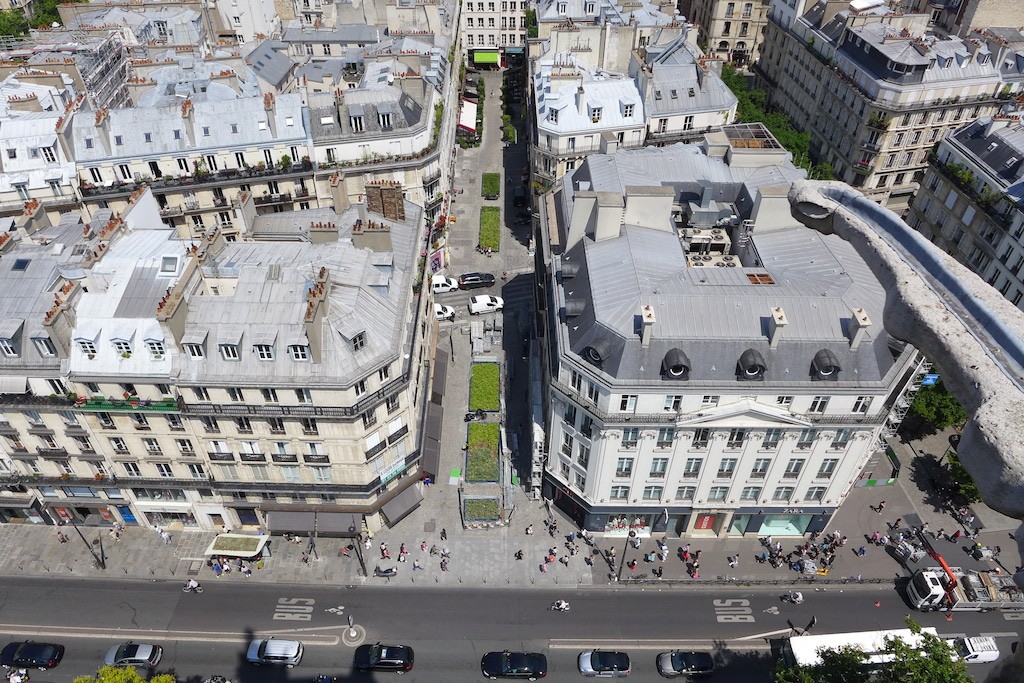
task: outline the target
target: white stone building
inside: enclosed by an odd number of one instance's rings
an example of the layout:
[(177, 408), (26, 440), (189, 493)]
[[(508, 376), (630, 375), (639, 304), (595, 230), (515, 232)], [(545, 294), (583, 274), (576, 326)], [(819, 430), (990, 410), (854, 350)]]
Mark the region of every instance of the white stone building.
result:
[(883, 434), (890, 433), (901, 418), (922, 363), (914, 348), (892, 341), (884, 331), (884, 289), (849, 244), (800, 226), (791, 216), (787, 194), (791, 182), (802, 175), (768, 131), (758, 124), (731, 126), (707, 135), (705, 143), (592, 155), (541, 202), (541, 234), (553, 236), (544, 245), (543, 306), (548, 326), (545, 336), (547, 450), (543, 493), (576, 522), (595, 533), (714, 537), (754, 535), (797, 536), (823, 528), (860, 477), (890, 473), (864, 471)]

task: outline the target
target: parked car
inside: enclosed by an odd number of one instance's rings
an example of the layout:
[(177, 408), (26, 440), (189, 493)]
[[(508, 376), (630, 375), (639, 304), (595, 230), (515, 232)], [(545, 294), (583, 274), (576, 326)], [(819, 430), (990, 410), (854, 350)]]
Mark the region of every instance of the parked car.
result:
[(704, 676), (711, 675), (714, 671), (714, 662), (711, 654), (704, 652), (687, 652), (674, 651), (660, 653), (656, 659), (658, 671), (663, 677), (692, 676)]
[(362, 672), (371, 671), (391, 671), (401, 674), (411, 670), (414, 664), (414, 652), (411, 647), (403, 645), (384, 645), (377, 643), (372, 645), (368, 644), (361, 645), (355, 650), (353, 665), (356, 670)]
[(470, 299), (468, 306), (471, 315), (478, 315), (482, 313), (502, 311), (504, 302), (502, 298), (490, 295), (483, 295), (481, 296), (475, 296)]
[(8, 643), (0, 653), (0, 665), (5, 667), (22, 668), (26, 669), (35, 668), (42, 670), (54, 668), (61, 662), (65, 649), (64, 645), (29, 641)]
[(548, 669), (546, 656), (539, 653), (513, 652), (507, 650), (502, 652), (489, 652), (482, 657), (481, 664), (481, 671), (484, 676), (493, 680), (500, 678), (525, 679), (532, 681), (545, 677)]
[(590, 677), (600, 676), (605, 677), (627, 677), (630, 673), (630, 661), (627, 653), (595, 650), (580, 653), (578, 660), (578, 669), (583, 676)]
[(135, 643), (130, 641), (112, 647), (108, 650), (104, 658), (104, 665), (111, 666), (155, 667), (159, 662), (162, 656), (162, 646), (143, 643)]
[(451, 306), (435, 303), (434, 308), (435, 320), (454, 320), (455, 314), (455, 309)]
[(300, 641), (270, 638), (266, 639), (255, 640), (250, 643), (247, 653), (247, 661), (255, 666), (259, 666), (264, 664), (271, 665), (285, 666), (291, 668), (300, 663), (303, 655), (303, 645)]
[(459, 277), (458, 284), (461, 289), (469, 289), (489, 287), (494, 285), (495, 281), (495, 275), (488, 273), (473, 272), (464, 274)]
[(453, 292), (459, 289), (459, 282), (455, 279), (442, 276), (433, 276), (431, 279), (431, 289), (434, 294)]

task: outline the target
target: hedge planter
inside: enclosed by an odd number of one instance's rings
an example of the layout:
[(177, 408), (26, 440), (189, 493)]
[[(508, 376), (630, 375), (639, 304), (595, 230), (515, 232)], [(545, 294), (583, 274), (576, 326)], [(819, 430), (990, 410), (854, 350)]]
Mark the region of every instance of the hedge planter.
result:
[(498, 500), (493, 498), (487, 498), (485, 499), (468, 499), (464, 501), (464, 517), (467, 522), (478, 521), (495, 521), (500, 519), (500, 508)]
[(466, 471), (466, 480), (471, 482), (482, 481), (491, 482), (498, 481), (499, 471), (498, 455), (499, 451), (500, 427), (499, 423), (471, 423), (468, 428), (467, 440), (468, 444)]
[(481, 410), (491, 412), (498, 411), (500, 407), (500, 366), (496, 363), (473, 363), (471, 367), (469, 411)]
[(500, 173), (484, 173), (482, 176), (482, 195), (485, 199), (492, 200), (498, 199), (500, 195), (501, 181)]
[(483, 207), (480, 211), (479, 246), (483, 248), (490, 248), (493, 252), (498, 252), (500, 248), (500, 209), (497, 207)]

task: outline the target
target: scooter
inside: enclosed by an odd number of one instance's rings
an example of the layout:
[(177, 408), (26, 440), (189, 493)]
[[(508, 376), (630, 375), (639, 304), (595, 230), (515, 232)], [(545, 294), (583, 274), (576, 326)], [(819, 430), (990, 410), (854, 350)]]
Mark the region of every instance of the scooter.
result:
[(190, 593), (188, 592), (199, 594), (203, 592), (203, 588), (201, 584), (198, 584), (192, 588), (187, 581), (182, 588), (183, 592)]
[(374, 573), (374, 577), (385, 578), (391, 578), (397, 576), (398, 571), (397, 567), (393, 567), (385, 569), (383, 569), (379, 566), (375, 566)]
[(794, 605), (799, 605), (803, 603), (804, 599), (801, 593), (797, 592), (793, 592), (780, 596), (782, 601), (790, 603)]
[(481, 409), (474, 410), (476, 411), (466, 413), (464, 417), (464, 422), (470, 422), (475, 420), (479, 420), (481, 421), (486, 419), (486, 412)]

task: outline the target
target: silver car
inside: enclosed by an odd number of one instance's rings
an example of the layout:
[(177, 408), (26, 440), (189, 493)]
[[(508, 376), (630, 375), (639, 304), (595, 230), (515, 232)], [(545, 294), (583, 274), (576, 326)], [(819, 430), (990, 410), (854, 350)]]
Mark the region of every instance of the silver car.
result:
[(142, 643), (137, 643), (130, 641), (111, 647), (107, 652), (104, 658), (105, 665), (114, 666), (155, 667), (159, 662), (162, 656), (162, 647), (158, 645)]
[(630, 673), (630, 661), (627, 653), (595, 650), (581, 653), (578, 658), (578, 669), (583, 676), (590, 677), (600, 676), (605, 677), (627, 677)]
[(251, 641), (247, 651), (247, 661), (254, 666), (259, 666), (264, 664), (271, 665), (285, 666), (291, 668), (300, 663), (303, 653), (303, 644), (298, 641), (271, 638)]

